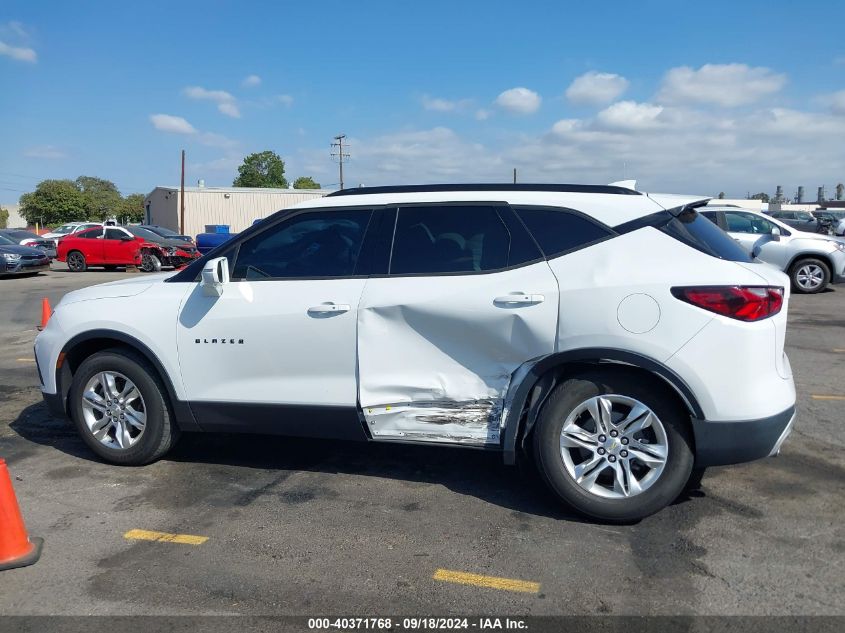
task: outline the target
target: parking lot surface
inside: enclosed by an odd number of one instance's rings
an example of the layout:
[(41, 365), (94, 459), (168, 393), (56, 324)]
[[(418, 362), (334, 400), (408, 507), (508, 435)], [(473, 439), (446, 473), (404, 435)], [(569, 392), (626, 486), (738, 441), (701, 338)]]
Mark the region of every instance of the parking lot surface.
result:
[(187, 435), (167, 458), (141, 469), (106, 465), (87, 450), (67, 421), (51, 418), (41, 400), (32, 351), (42, 296), (54, 303), (69, 290), (127, 276), (122, 272), (72, 274), (58, 267), (39, 277), (0, 279), (0, 455), (7, 460), (29, 533), (46, 539), (41, 560), (33, 566), (0, 573), (0, 614), (485, 614), (656, 614), (845, 615), (843, 496), (845, 474), (845, 286), (813, 296), (792, 296), (787, 345), (798, 389), (799, 421), (780, 457), (707, 472), (703, 484), (660, 513), (632, 526), (590, 524), (566, 510), (528, 474), (502, 465), (499, 455), (480, 451), (318, 441), (259, 436)]

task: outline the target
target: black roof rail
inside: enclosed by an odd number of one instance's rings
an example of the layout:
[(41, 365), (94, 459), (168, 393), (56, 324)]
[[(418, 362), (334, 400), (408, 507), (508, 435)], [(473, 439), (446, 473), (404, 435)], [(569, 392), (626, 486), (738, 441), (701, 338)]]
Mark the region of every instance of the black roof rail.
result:
[(365, 187), (343, 189), (329, 194), (325, 197), (359, 195), (406, 193), (454, 192), (463, 191), (508, 191), (588, 193), (626, 195), (642, 195), (640, 192), (622, 187), (607, 185), (562, 184), (510, 183), (481, 183), (479, 184), (433, 184)]

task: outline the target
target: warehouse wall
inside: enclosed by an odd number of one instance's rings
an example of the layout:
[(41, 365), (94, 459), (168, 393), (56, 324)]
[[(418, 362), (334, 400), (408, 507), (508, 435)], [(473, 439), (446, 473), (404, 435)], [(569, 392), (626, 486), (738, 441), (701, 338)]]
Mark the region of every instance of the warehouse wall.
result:
[[(329, 191), (311, 190), (272, 190), (219, 188), (200, 188), (192, 187), (185, 190), (185, 234), (194, 236), (205, 231), (205, 225), (218, 224), (229, 225), (231, 232), (239, 232), (251, 226), (254, 220), (263, 218), (277, 211), (314, 198), (326, 195)], [(157, 188), (145, 200), (150, 206), (150, 221), (175, 230), (179, 229), (179, 203), (180, 193), (178, 189)]]

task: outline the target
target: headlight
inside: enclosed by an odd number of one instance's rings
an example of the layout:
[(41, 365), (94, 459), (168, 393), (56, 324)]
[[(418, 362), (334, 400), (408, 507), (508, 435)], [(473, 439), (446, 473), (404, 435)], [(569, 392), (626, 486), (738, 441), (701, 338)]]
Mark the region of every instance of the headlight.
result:
[(845, 243), (836, 241), (838, 242), (835, 242), (836, 246), (836, 248), (840, 251), (845, 251)]
[(0, 254), (0, 255), (8, 261), (16, 261), (21, 259), (21, 255), (20, 254), (8, 253), (3, 253), (5, 254)]

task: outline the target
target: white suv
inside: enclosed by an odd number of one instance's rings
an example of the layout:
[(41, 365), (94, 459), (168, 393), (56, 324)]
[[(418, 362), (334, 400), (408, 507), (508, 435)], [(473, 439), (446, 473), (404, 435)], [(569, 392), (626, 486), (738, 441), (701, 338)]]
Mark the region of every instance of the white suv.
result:
[(285, 210), (250, 228), (177, 274), (114, 282), (68, 293), (34, 346), (45, 398), (55, 413), (69, 414), (87, 445), (102, 458), (117, 464), (143, 464), (163, 456), (183, 431), (240, 431), (368, 441), (454, 445), (502, 451), (505, 463), (532, 457), (553, 491), (581, 512), (604, 520), (625, 521), (643, 517), (673, 502), (695, 469), (752, 460), (776, 453), (793, 426), (795, 387), (784, 349), (789, 279), (768, 265), (753, 263), (742, 248), (694, 209), (708, 199), (642, 193), (617, 186), (557, 185), (430, 185), (347, 190)]
[(755, 258), (773, 265), (787, 273), (796, 292), (809, 294), (821, 292), (831, 283), (845, 283), (845, 241), (820, 234), (800, 231), (777, 219), (752, 211), (735, 207), (723, 207), (708, 205), (701, 213), (723, 229)]

